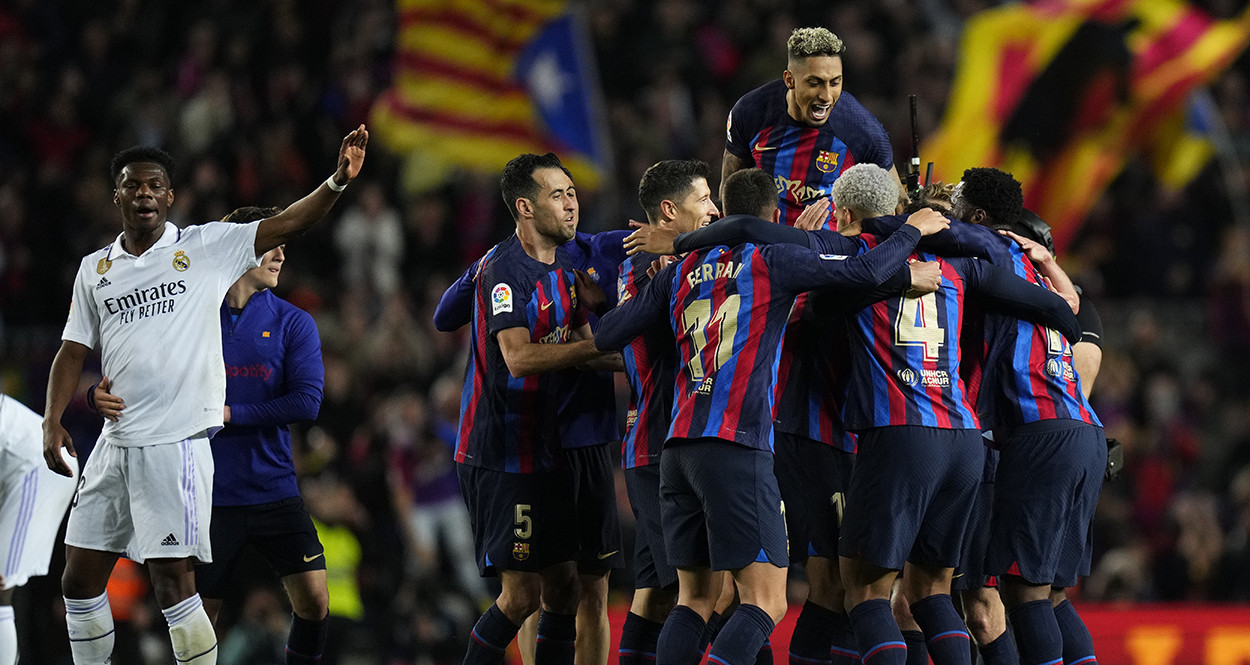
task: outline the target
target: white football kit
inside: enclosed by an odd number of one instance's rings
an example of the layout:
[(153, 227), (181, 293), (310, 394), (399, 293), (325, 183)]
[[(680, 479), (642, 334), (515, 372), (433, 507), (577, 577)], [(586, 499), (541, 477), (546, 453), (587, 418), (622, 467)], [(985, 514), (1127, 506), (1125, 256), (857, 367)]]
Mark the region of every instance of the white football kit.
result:
[[(77, 478), (67, 478), (51, 471), (43, 459), (41, 416), (9, 396), (0, 394), (0, 575), (3, 579), (0, 589), (9, 589), (24, 585), (29, 578), (47, 574), (52, 550), (61, 522), (74, 491)], [(77, 475), (77, 460), (63, 454), (72, 471)]]
[(225, 379), (220, 330), (220, 305), (229, 287), (246, 271), (260, 264), (253, 245), (259, 222), (238, 224), (216, 222), (180, 229), (167, 221), (162, 237), (139, 257), (124, 251), (121, 236), (109, 246), (83, 258), (76, 277), (70, 313), (62, 338), (101, 350), (103, 374), (112, 380), (111, 391), (127, 404), (118, 422), (106, 421), (94, 451), (85, 465), (66, 534), (66, 544), (89, 549), (123, 553), (130, 559), (195, 557), (210, 562), (209, 531), (213, 464), (208, 438), (223, 426)]

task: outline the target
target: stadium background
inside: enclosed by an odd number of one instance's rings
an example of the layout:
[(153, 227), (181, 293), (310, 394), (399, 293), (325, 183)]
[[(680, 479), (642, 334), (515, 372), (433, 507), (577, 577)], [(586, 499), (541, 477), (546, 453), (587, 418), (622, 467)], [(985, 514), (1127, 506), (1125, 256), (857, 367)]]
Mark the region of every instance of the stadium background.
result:
[[(325, 401), (316, 425), (299, 429), (296, 444), (305, 497), (326, 528), (339, 662), (456, 663), (483, 596), (455, 574), (465, 552), (413, 547), (407, 525), (414, 511), (454, 510), (457, 501), (449, 452), (464, 364), (464, 336), (436, 333), (429, 317), (440, 292), (469, 262), (511, 231), (498, 194), (498, 167), (517, 152), (555, 147), (578, 166), (583, 230), (619, 228), (639, 214), (634, 188), (644, 168), (659, 159), (694, 156), (719, 165), (728, 109), (740, 94), (781, 74), (785, 40), (793, 26), (825, 24), (846, 40), (846, 87), (887, 125), (901, 171), (911, 150), (907, 94), (917, 94), (921, 137), (936, 137), (956, 95), (978, 90), (985, 108), (1007, 108), (1045, 65), (1031, 59), (1022, 75), (960, 80), (1011, 45), (978, 41), (961, 57), (961, 35), (985, 10), (1020, 10), (985, 0), (794, 2), (763, 0), (589, 0), (583, 3), (446, 0), (107, 1), (94, 3), (11, 0), (0, 4), (0, 378), (3, 390), (39, 410), (79, 258), (119, 233), (106, 167), (113, 152), (135, 142), (165, 146), (179, 161), (171, 219), (183, 223), (216, 219), (240, 204), (288, 204), (329, 174), (341, 135), (362, 121), (374, 132), (364, 173), (317, 229), (290, 245), (280, 294), (312, 312), (322, 332), (327, 377)], [(1250, 224), (1250, 94), (1243, 1), (1213, 0), (1189, 4), (1214, 19), (1242, 20), (1223, 40), (1220, 63), (1174, 58), (1183, 80), (1159, 106), (1135, 110), (1113, 81), (1135, 83), (1140, 63), (1030, 98), (1038, 128), (1075, 116), (1091, 122), (1062, 129), (1025, 168), (1063, 176), (1080, 214), (1051, 220), (1062, 230), (1061, 263), (1097, 303), (1106, 327), (1105, 358), (1092, 403), (1128, 453), (1125, 476), (1105, 488), (1097, 519), (1095, 572), (1080, 590), (1081, 609), (1106, 631), (1098, 637), (1104, 663), (1244, 662), (1250, 636)], [(286, 612), (262, 565), (250, 562), (226, 611), (221, 662), (279, 662), (265, 655), (285, 634)], [(24, 652), (35, 663), (69, 663), (55, 574), (31, 582), (16, 600)], [(168, 643), (158, 611), (121, 569), (118, 574), (119, 640), (161, 663)], [(1163, 14), (1164, 26), (1198, 25), (1171, 0), (1036, 2), (1066, 21), (1095, 5)], [(1115, 159), (1107, 188), (1076, 196), (1079, 183), (1096, 179), (1063, 158), (1100, 146)], [(65, 419), (80, 446), (90, 445), (100, 426), (80, 398)], [(1110, 116), (1171, 119), (1125, 137), (1109, 137)], [(614, 599), (628, 598), (629, 572), (614, 576)], [(938, 175), (957, 180), (959, 170), (939, 161)], [(1010, 149), (1006, 138), (990, 136), (991, 148)], [(955, 147), (985, 142), (960, 135)]]

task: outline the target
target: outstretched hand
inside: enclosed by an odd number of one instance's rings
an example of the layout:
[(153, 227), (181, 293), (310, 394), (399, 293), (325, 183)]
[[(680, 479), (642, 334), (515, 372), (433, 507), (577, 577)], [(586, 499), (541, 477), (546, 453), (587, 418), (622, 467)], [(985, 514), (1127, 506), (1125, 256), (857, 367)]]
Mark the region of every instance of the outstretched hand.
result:
[(628, 255), (634, 255), (641, 252), (647, 252), (662, 255), (674, 254), (673, 242), (678, 233), (674, 230), (660, 227), (654, 224), (645, 224), (629, 219), (629, 225), (636, 230), (624, 239), (624, 244)]
[(359, 175), (365, 156), (369, 135), (365, 125), (361, 124), (357, 129), (352, 131), (343, 139), (338, 157), (337, 168), (334, 177), (335, 182), (344, 186), (352, 181)]

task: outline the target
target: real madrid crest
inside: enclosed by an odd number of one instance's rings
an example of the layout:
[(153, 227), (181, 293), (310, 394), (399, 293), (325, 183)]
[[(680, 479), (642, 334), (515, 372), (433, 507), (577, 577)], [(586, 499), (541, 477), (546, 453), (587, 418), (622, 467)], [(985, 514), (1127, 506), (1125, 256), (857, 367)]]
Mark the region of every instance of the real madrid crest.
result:
[(176, 252), (173, 258), (172, 264), (175, 269), (180, 272), (186, 271), (190, 266), (190, 258), (181, 250)]
[(97, 273), (101, 275), (105, 274), (111, 267), (112, 261), (107, 258), (101, 258), (97, 265)]

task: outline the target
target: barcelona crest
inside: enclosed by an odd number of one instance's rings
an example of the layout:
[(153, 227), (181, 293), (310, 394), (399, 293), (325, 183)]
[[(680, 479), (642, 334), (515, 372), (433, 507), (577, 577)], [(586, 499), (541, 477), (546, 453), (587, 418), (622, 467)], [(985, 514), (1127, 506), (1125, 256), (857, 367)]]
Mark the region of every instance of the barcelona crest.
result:
[(837, 153), (830, 151), (823, 150), (819, 152), (816, 162), (817, 169), (823, 173), (833, 173), (837, 167), (839, 159)]
[(530, 557), (530, 543), (527, 542), (515, 541), (512, 554), (514, 559), (518, 561), (524, 561)]

